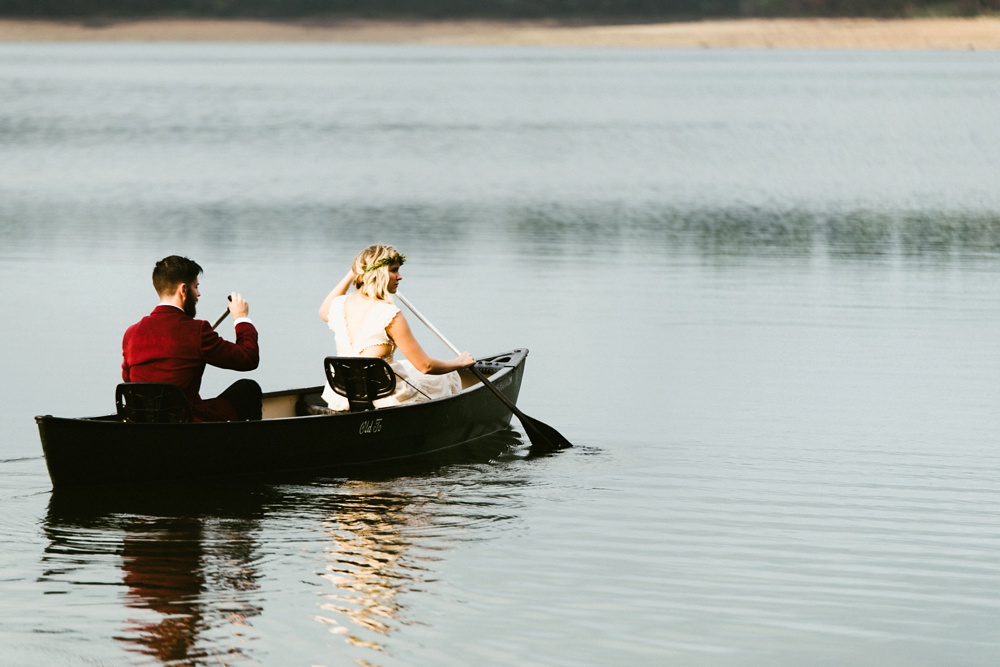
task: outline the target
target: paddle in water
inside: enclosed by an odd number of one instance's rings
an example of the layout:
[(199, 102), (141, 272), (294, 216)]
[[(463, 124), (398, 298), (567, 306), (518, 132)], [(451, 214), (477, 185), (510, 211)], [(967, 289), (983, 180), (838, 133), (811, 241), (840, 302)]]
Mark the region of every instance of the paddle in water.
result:
[[(521, 423), (532, 445), (548, 449), (559, 449), (572, 447), (571, 443), (554, 428), (544, 423), (527, 416), (495, 386), (486, 377), (478, 368), (472, 366), (469, 370), (506, 405)], [(393, 295), (398, 299), (447, 346), (457, 355), (461, 352), (398, 291)]]

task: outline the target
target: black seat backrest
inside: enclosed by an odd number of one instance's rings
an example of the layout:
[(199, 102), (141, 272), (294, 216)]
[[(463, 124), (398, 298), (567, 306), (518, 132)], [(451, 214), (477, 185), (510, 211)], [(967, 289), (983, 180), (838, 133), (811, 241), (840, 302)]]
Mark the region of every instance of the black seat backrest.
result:
[(182, 390), (174, 385), (158, 383), (121, 383), (116, 388), (116, 401), (117, 413), (124, 421), (134, 423), (183, 423), (191, 421), (190, 405)]
[(395, 373), (384, 359), (365, 357), (325, 357), (324, 365), (327, 380), (334, 391), (347, 399), (352, 412), (370, 410), (374, 409), (373, 401), (392, 395), (395, 391), (396, 385)]

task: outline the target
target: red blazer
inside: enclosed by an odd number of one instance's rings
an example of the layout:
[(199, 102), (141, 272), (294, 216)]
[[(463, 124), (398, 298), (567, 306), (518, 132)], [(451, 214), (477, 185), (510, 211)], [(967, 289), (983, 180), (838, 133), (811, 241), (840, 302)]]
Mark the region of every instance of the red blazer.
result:
[(237, 419), (237, 414), (232, 405), (224, 399), (202, 400), (199, 394), (201, 381), (206, 364), (238, 371), (250, 371), (256, 369), (259, 363), (258, 332), (251, 323), (243, 322), (236, 325), (236, 343), (227, 342), (213, 330), (209, 322), (192, 318), (175, 306), (159, 305), (149, 315), (127, 329), (123, 338), (122, 379), (127, 382), (155, 382), (172, 384), (180, 387), (190, 400), (193, 417), (200, 421), (225, 421)]

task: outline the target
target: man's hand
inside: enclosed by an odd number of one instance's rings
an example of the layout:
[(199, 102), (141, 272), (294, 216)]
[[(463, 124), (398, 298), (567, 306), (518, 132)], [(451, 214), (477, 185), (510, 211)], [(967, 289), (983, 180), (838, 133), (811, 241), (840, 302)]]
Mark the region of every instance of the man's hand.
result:
[(234, 320), (244, 317), (247, 317), (249, 313), (249, 306), (248, 304), (239, 293), (233, 292), (229, 297), (230, 301), (229, 306), (229, 311)]

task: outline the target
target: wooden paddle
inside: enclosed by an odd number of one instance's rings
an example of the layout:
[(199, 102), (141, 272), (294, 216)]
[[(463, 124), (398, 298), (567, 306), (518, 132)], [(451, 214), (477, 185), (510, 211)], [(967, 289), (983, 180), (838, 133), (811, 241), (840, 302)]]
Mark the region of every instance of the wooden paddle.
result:
[[(217, 320), (213, 325), (212, 328), (214, 331), (230, 313), (228, 308)], [(231, 296), (226, 298), (231, 302)]]
[[(554, 428), (544, 423), (527, 416), (495, 386), (488, 379), (477, 367), (473, 366), (469, 368), (483, 384), (493, 392), (520, 421), (532, 445), (549, 449), (559, 449), (572, 447), (571, 443)], [(446, 345), (457, 355), (461, 352), (398, 291), (394, 294), (404, 305)]]

